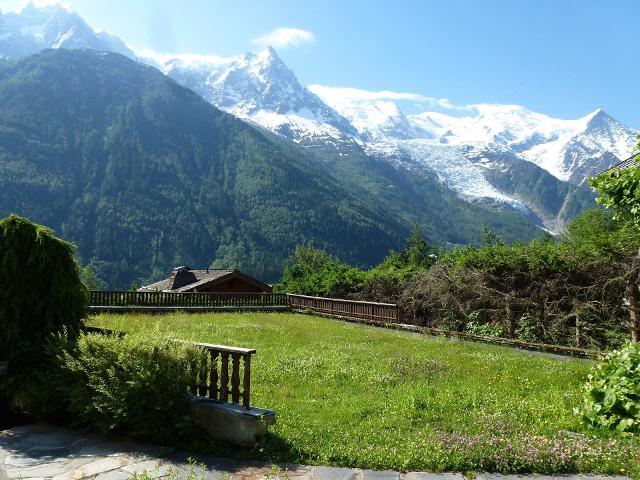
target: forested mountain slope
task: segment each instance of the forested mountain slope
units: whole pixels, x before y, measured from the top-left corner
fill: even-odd
[[[415,105],[410,109],[422,113],[404,114],[404,105],[380,92],[320,85],[305,86],[273,48],[227,57],[189,53],[179,55],[155,53],[149,50],[135,51],[121,39],[104,31],[97,31],[68,6],[38,3],[27,5],[18,12],[0,12],[0,56],[17,60],[46,49],[89,49],[119,53],[146,64],[154,66],[216,107],[281,138],[296,151],[295,156],[324,158],[319,165],[339,181],[347,180],[349,188],[365,194],[364,203],[381,202],[376,208],[391,209],[400,222],[416,220],[424,224],[433,241],[455,243],[478,239],[477,216],[485,217],[488,224],[502,224],[509,238],[529,236],[533,229],[530,222],[515,217],[518,213],[558,234],[576,214],[594,205],[595,197],[584,179],[630,156],[637,132],[598,108],[577,119],[563,119],[532,111],[520,105],[474,104],[431,112],[428,105]],[[475,205],[494,206],[498,213],[462,207],[451,199],[452,194]],[[296,146],[307,149],[304,154]]]
[[[3,68],[0,84],[0,216],[15,212],[55,228],[63,237],[76,241],[84,262],[93,259],[101,276],[114,286],[126,286],[129,281],[166,272],[175,263],[208,265],[213,261],[242,268],[265,278],[274,278],[295,243],[311,240],[361,262],[381,256],[400,241],[399,232],[387,218],[384,225],[380,214],[342,189],[326,174],[269,142],[255,129],[209,105],[198,96],[156,71],[115,54],[63,50],[48,51]]]
[[[487,210],[429,189],[438,183],[407,178],[387,165],[358,165],[365,157],[348,160],[337,167],[320,158],[312,158],[304,149],[273,140],[269,135],[221,111],[156,70],[118,54],[62,49],[48,50],[16,62],[5,61],[0,69],[0,217],[14,212],[54,228],[61,236],[77,243],[82,262],[92,264],[100,277],[114,288],[163,276],[175,264],[240,268],[269,281],[277,277],[296,244],[311,242],[353,263],[365,265],[379,261],[392,248],[400,247],[414,220],[427,224],[433,213],[433,228],[426,228],[430,242],[476,242],[483,221],[510,239],[531,237],[537,229],[517,213]]]

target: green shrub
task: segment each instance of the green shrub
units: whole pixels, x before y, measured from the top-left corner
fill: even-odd
[[[465,327],[465,331],[470,334],[488,337],[501,337],[504,333],[501,325],[496,325],[489,323],[484,323],[480,320],[480,316],[479,312],[472,312],[468,317],[467,323]]]
[[[640,343],[629,343],[624,348],[610,353],[601,361],[597,365],[585,385],[585,391],[584,404],[581,412],[584,421],[593,428],[613,429],[624,432],[640,433]]]
[[[83,333],[76,341],[62,335],[50,342],[49,351],[54,361],[48,371],[33,374],[16,399],[22,409],[34,414],[64,414],[69,418],[105,433],[116,432],[128,434],[133,437],[171,443],[177,440],[188,440],[196,430],[189,414],[189,403],[186,394],[195,377],[195,373],[206,357],[202,349],[190,344],[133,335],[122,337]]]
[[[282,278],[274,287],[274,291],[319,296],[349,298],[373,301],[392,302],[396,300],[405,281],[428,269],[434,261],[423,236],[421,228],[416,226],[407,241],[405,248],[400,251],[390,251],[388,255],[381,263],[367,271],[344,264],[324,251],[308,246],[297,246],[292,262],[286,266]]]
[[[299,294],[338,297],[345,297],[358,290],[363,278],[364,272],[356,268],[348,266],[321,250],[308,246],[297,246],[292,264],[286,266],[282,278],[274,287],[274,291]]]
[[[525,244],[507,245],[495,239],[488,238],[484,246],[456,248],[439,256],[435,266],[405,282],[397,302],[406,321],[441,328],[445,321],[460,330],[479,332],[479,324],[487,324],[486,328],[503,331],[502,335],[523,340],[599,349],[620,347],[628,333],[625,326],[628,316],[623,303],[629,267],[640,246],[640,232],[612,223],[610,214],[600,210],[592,210],[575,219],[561,237],[538,239]],[[468,326],[468,319],[475,312],[481,314]]]
[[[37,364],[46,337],[51,333],[65,331],[72,337],[80,332],[89,294],[79,278],[79,269],[74,257],[74,245],[56,238],[51,230],[20,217],[12,215],[0,221],[0,357],[17,360],[11,364],[11,371],[19,375],[20,369]]]

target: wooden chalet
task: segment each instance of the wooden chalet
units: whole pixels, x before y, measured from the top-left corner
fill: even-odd
[[[237,270],[197,269],[182,266],[174,269],[170,277],[138,289],[141,292],[152,291],[175,292],[199,292],[222,293],[272,293],[272,287]]]

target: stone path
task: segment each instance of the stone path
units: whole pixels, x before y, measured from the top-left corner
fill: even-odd
[[[137,474],[139,480],[151,478],[161,478],[169,480],[288,480],[467,480],[463,475],[455,473],[433,473],[413,472],[404,474],[390,471],[376,471],[342,468],[305,466],[290,464],[276,466],[261,462],[239,462],[212,457],[195,455],[190,462],[188,453],[177,453],[170,449],[114,440],[77,430],[65,429],[43,424],[37,424],[0,431],[0,480],[19,479],[40,479],[73,480],[89,479],[104,480],[121,480],[128,479]],[[513,480],[527,478],[539,480],[550,480],[551,476],[512,476],[489,474],[478,474],[475,478],[479,480]],[[581,480],[629,480],[624,477],[607,477],[587,475],[563,476],[562,478]]]

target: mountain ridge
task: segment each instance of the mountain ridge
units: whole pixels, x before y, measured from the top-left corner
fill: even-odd
[[[539,230],[517,214],[467,204],[432,180],[412,175],[360,154],[337,158],[309,151],[220,110],[154,68],[132,60],[120,54],[87,50],[48,49],[18,61],[1,63],[0,71],[0,216],[16,213],[47,225],[78,245],[80,258],[112,287],[127,288],[133,280],[138,284],[164,276],[176,264],[237,268],[269,281],[276,279],[296,245],[312,243],[351,263],[367,267],[380,261],[391,249],[400,249],[415,222],[425,225],[425,236],[432,245],[471,243],[480,237],[483,223],[509,241],[532,238]]]
[[[557,233],[580,211],[595,205],[593,192],[584,184],[585,177],[618,161],[634,144],[634,132],[600,109],[577,120],[558,120],[518,105],[476,104],[447,113],[427,111],[416,114],[405,114],[391,92],[368,92],[352,88],[303,86],[273,48],[226,58],[215,55],[160,55],[133,49],[120,39],[105,32],[96,32],[78,15],[55,5],[44,10],[32,6],[19,14],[0,14],[0,56],[20,59],[49,47],[56,49],[86,49],[118,53],[141,64],[143,69],[156,68],[179,84],[195,92],[204,101],[254,126],[269,144],[268,150],[297,159],[296,169],[314,177],[312,192],[329,191],[339,202],[323,199],[325,216],[335,215],[326,205],[331,204],[353,231],[366,232],[380,240],[360,239],[358,248],[345,247],[327,228],[326,219],[315,218],[325,230],[289,225],[299,244],[310,240],[352,263],[370,264],[381,258],[383,249],[398,248],[413,223],[420,223],[430,244],[451,245],[478,242],[482,223],[509,241],[527,239],[539,233],[538,225]],[[283,248],[293,249],[266,219],[270,214],[256,207],[249,214],[229,199],[251,183],[244,175],[241,184],[226,190],[216,183],[216,200],[232,207],[233,216],[214,221],[200,210],[190,212],[185,216],[196,224],[206,219],[208,234],[199,235],[199,245],[193,245],[193,264],[203,264],[215,258],[219,266],[234,266],[272,279],[286,258]],[[125,287],[134,270],[139,277],[171,266],[167,258],[143,259],[132,269],[118,264],[110,257],[115,248],[79,244],[86,261],[107,262],[106,275]],[[50,223],[72,239],[101,238],[104,227],[90,220],[89,211],[98,212],[97,205],[74,197],[70,212],[85,220],[81,228],[70,217]],[[5,162],[4,173],[11,171],[14,191],[21,198],[20,214],[41,210],[25,193],[44,186],[47,176],[38,174],[27,161],[20,164],[29,173],[27,182],[16,181],[16,163]],[[181,251],[175,235],[168,241],[157,238],[157,225],[165,220],[156,218],[153,226],[138,224],[140,230],[155,232],[146,240],[157,249]],[[251,170],[272,180],[271,188],[289,188],[288,177],[264,159],[260,171]],[[291,205],[292,198],[280,198],[281,206],[262,188],[255,195],[276,210],[303,215]],[[116,191],[128,183],[104,182],[95,195],[133,195],[133,191]],[[131,152],[142,152],[145,158],[159,150],[148,143],[119,154],[136,165]],[[99,173],[92,169],[79,169],[84,177],[75,179],[74,190],[90,184]],[[146,120],[144,114],[120,113],[134,133],[141,127],[134,119]],[[48,171],[56,188],[71,195],[63,177]],[[161,118],[168,114],[159,108],[160,103],[139,108]],[[87,88],[94,93],[75,92],[87,106],[100,92]],[[174,185],[161,195],[177,198],[184,194]],[[52,118],[53,129],[74,119]],[[208,242],[215,252],[205,257],[201,245]],[[196,181],[182,178],[183,184],[195,188]],[[134,197],[148,208],[150,199]],[[239,140],[240,150],[254,144]],[[294,188],[291,195],[300,194],[303,202],[306,194]],[[267,266],[270,248],[274,252],[271,266]],[[120,242],[119,248],[132,248],[130,242]],[[42,142],[42,138],[30,138],[29,142]],[[259,234],[257,227],[273,234]],[[0,67],[0,83],[6,73]],[[115,212],[110,212],[110,221],[115,222]],[[47,109],[45,98],[40,108]],[[253,217],[254,226],[246,224]]]
[[[392,155],[388,159],[392,164],[412,170],[416,164],[433,171],[443,184],[467,199],[484,198],[522,210],[529,207],[491,183],[493,176],[483,174],[494,163],[492,157],[503,157],[505,152],[511,153],[515,162],[526,161],[536,164],[558,179],[576,185],[582,184],[586,177],[626,158],[635,144],[636,131],[623,125],[599,109],[589,115],[605,117],[598,125],[581,125],[584,119],[570,120],[555,119],[518,105],[478,104],[464,107],[462,117],[428,111],[406,116],[393,99],[378,98],[377,94],[356,89],[300,85],[294,74],[270,47],[260,52],[227,57],[188,54],[164,55],[134,51],[116,37],[94,32],[78,15],[59,6],[52,6],[39,9],[31,5],[20,14],[3,14],[2,19],[25,16],[25,23],[32,22],[31,33],[34,39],[31,53],[43,47],[43,39],[37,39],[45,10],[60,23],[57,37],[66,37],[63,42],[50,40],[50,47],[76,47],[112,50],[157,67],[219,108],[306,147],[321,149],[340,156],[359,150],[374,151],[379,156],[394,143],[410,157],[410,162],[397,162]],[[480,150],[485,153],[478,169],[456,149],[460,144],[477,149],[470,156],[476,158]],[[0,53],[6,56],[7,27],[3,26],[5,32],[0,35]],[[445,165],[455,155],[456,168],[438,169],[440,165]],[[452,145],[453,150],[438,158],[443,145]],[[69,21],[75,24],[73,32],[67,28]],[[474,108],[477,116],[467,115]],[[548,226],[551,219],[540,219]]]

